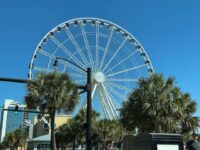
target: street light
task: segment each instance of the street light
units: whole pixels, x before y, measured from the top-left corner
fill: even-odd
[[[53,64],[55,70],[58,70],[58,61],[59,59],[67,62],[73,65],[87,73],[87,81],[86,85],[82,86],[77,86],[77,88],[81,89],[85,89],[83,90],[87,91],[87,114],[86,118],[87,122],[87,138],[86,136],[87,144],[87,150],[92,150],[92,144],[91,146],[92,140],[92,118],[91,120],[92,116],[92,90],[91,92],[92,88],[92,69],[88,67],[87,70],[86,70],[80,66],[73,62],[69,60],[62,58],[56,57],[54,64],[54,66]]]

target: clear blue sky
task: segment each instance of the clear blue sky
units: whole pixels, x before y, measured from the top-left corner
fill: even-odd
[[[197,115],[200,116],[200,87],[200,71],[199,67],[200,63],[200,41],[200,1],[196,0],[191,1],[175,0],[168,0],[164,1],[158,0],[88,0],[38,0],[30,1],[24,0],[12,1],[6,0],[8,1],[1,1],[0,6],[0,77],[20,78],[27,79],[28,67],[32,55],[38,43],[45,34],[51,29],[57,25],[67,20],[79,17],[97,17],[112,21],[126,29],[136,37],[146,50],[152,62],[156,73],[163,73],[165,77],[172,76],[176,78],[177,84],[183,92],[189,92],[193,98],[198,102],[198,110]],[[25,89],[25,85],[21,84],[0,82],[0,104],[3,104],[5,98],[10,98],[22,101],[26,91]]]

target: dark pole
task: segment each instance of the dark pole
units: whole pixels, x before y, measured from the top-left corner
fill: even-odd
[[[36,113],[41,114],[39,113],[44,114],[49,114],[49,112],[42,111],[28,110],[17,110],[18,113],[19,112],[25,112],[32,113]],[[0,108],[0,110],[7,111],[15,111],[13,112],[17,111],[14,109],[8,109]]]
[[[87,150],[92,150],[92,144],[91,146],[92,142],[92,100],[91,102],[92,98],[92,93],[91,89],[92,91],[91,85],[92,87],[92,81],[91,76],[92,78],[91,72],[92,72],[91,68],[87,68]]]
[[[12,82],[23,83],[29,83],[27,82],[31,80],[28,80],[23,79],[9,78],[4,78],[0,77],[0,81],[8,82]]]
[[[92,70],[91,68],[87,68],[87,70],[86,70],[80,66],[73,62],[72,62],[69,60],[62,58],[57,57],[55,60],[53,67],[54,66],[57,70],[58,64],[58,60],[60,59],[70,63],[71,64],[77,67],[87,73],[87,80],[86,89],[85,86],[78,86],[77,88],[81,89],[85,89],[87,92],[87,117],[86,115],[87,123],[87,138],[86,136],[87,144],[87,150],[92,150]],[[85,91],[80,92],[82,93]]]
[[[51,150],[56,150],[56,146],[55,133],[55,109],[51,109],[53,110],[50,110],[50,117],[51,121],[50,119],[51,123],[50,125],[51,127],[51,139],[50,144]]]

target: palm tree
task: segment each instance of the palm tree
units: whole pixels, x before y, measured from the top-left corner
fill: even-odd
[[[4,147],[4,148],[8,148],[12,150],[17,149],[19,148],[17,147],[21,147],[21,148],[25,145],[26,137],[24,130],[20,128],[17,129],[10,133],[6,134],[6,137],[5,135],[4,140],[2,144]]]
[[[68,122],[64,124],[58,128],[58,132],[56,134],[56,140],[58,145],[62,148],[66,147],[65,148],[67,147],[65,146],[71,146],[74,142],[75,137],[76,139],[76,135],[79,133],[76,131],[77,128],[73,121],[73,119],[71,119],[67,121]]]
[[[85,144],[86,142],[86,138],[85,138],[86,136],[87,122],[86,120],[87,112],[86,108],[82,108],[84,109],[81,109],[79,113],[75,116],[73,120],[74,120],[75,125],[77,126],[78,136],[76,137],[76,141],[81,144]],[[93,126],[92,133],[92,137],[94,134],[94,127],[96,126],[97,120],[99,116],[99,113],[98,113],[94,111],[92,111],[92,128]],[[93,142],[92,144],[94,144]]]
[[[198,121],[199,123],[199,118],[192,115],[196,112],[197,108],[197,104],[193,99],[192,101],[189,93],[181,93],[179,88],[178,90],[178,88],[174,90],[173,94],[178,96],[175,97],[178,97],[175,101],[176,104],[179,105],[182,110],[183,114],[181,122],[180,121],[181,131],[179,131],[183,134],[186,134],[191,132],[198,128],[199,126]]]
[[[80,110],[80,111],[75,117],[71,119],[66,123],[59,127],[58,131],[57,136],[58,137],[61,139],[60,142],[61,145],[69,145],[73,147],[73,150],[75,150],[75,147],[76,143],[83,144],[85,144],[86,140],[86,125],[87,127],[86,118],[87,112],[85,108],[84,108]],[[92,112],[92,126],[95,127],[97,119],[99,115],[97,112],[93,111]]]
[[[97,149],[105,147],[106,143],[106,141],[111,140],[113,140],[115,143],[120,144],[125,134],[125,132],[121,123],[117,120],[99,119],[99,114],[93,110],[92,115],[92,123],[93,128],[92,132],[93,146],[97,148]],[[75,150],[75,147],[76,143],[83,144],[85,144],[86,138],[85,140],[86,132],[86,125],[87,127],[86,120],[86,109],[83,108],[75,117],[71,119],[66,123],[59,127],[58,131],[56,135],[60,145],[65,145],[72,146],[74,150]]]
[[[15,130],[13,134],[14,134],[15,144],[15,146],[16,148],[21,147],[21,150],[23,146],[25,146],[26,139],[26,135],[24,130],[20,128],[19,128]]]
[[[16,139],[15,139],[13,134],[11,133],[7,133],[9,134],[6,134],[4,138],[3,143],[4,148],[9,148],[10,150],[14,150],[14,146],[15,142]]]
[[[137,128],[142,132],[178,132],[180,129],[180,122],[183,121],[186,116],[189,106],[193,108],[196,104],[189,98],[184,100],[184,94],[180,92],[179,88],[174,85],[174,79],[169,77],[166,81],[162,75],[153,74],[150,78],[145,79],[144,77],[140,79],[136,88],[129,96],[128,101],[124,102],[121,111],[121,120],[124,126],[129,130],[133,130]],[[192,115],[194,112],[194,108],[189,114]],[[192,105],[186,105],[185,102],[186,102]],[[185,108],[181,104],[182,102],[185,106]]]
[[[121,143],[123,138],[125,134],[125,132],[123,128],[121,123],[117,120],[102,119],[98,121],[97,122],[95,128],[96,139],[95,139],[97,143],[96,144],[102,148],[104,148],[106,146],[106,142],[110,140],[111,140],[116,143],[119,144]]]
[[[61,74],[57,72],[47,73],[49,74],[40,73],[38,76],[36,80],[28,82],[27,87],[28,92],[26,98],[25,96],[25,101],[27,105],[28,108],[34,109],[38,107],[47,110],[50,115],[51,125],[51,146],[52,150],[55,150],[56,148],[55,138],[54,127],[55,112],[57,111],[59,112],[60,110],[71,111],[73,110],[78,101],[78,95],[76,86],[70,79],[67,74]]]

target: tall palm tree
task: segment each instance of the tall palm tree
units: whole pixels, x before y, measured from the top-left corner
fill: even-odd
[[[76,137],[77,135],[78,137],[79,131],[77,131],[77,126],[74,121],[75,120],[71,119],[67,121],[68,122],[64,124],[58,128],[58,132],[56,134],[56,140],[58,144],[59,144],[61,148],[63,148],[67,146],[69,147],[69,146],[71,147],[72,145],[75,150],[75,145],[74,145]]]
[[[33,109],[39,107],[43,109],[47,110],[50,116],[51,124],[51,146],[52,150],[56,149],[55,137],[54,128],[55,116],[55,112],[60,110],[71,111],[73,110],[78,101],[78,94],[77,90],[76,85],[72,82],[67,74],[61,74],[57,72],[51,72],[53,73],[49,73],[45,74],[43,73],[38,74],[37,79],[32,81],[28,82],[27,87],[28,92],[26,98],[25,96],[25,101],[27,105],[28,108],[32,108]]]
[[[175,101],[176,104],[179,105],[182,110],[183,113],[181,123],[180,121],[181,131],[179,131],[183,134],[185,134],[189,133],[193,131],[199,127],[199,118],[192,115],[196,112],[197,108],[197,103],[193,100],[191,100],[191,97],[189,93],[181,93],[179,88],[178,90],[178,88],[174,90],[173,94],[178,96],[175,97],[178,97]]]
[[[10,150],[14,150],[15,141],[16,139],[14,137],[13,133],[10,133],[6,134],[4,138],[3,143],[4,148],[9,148]]]
[[[125,134],[125,132],[123,128],[121,123],[117,120],[112,120],[104,119],[100,119],[102,120],[97,121],[96,125],[94,129],[95,129],[95,134],[97,135],[96,140],[97,141],[96,145],[100,146],[102,149],[105,148],[106,144],[107,141],[111,140],[116,143],[119,144],[121,143],[123,138]]]
[[[60,142],[61,145],[69,145],[73,147],[73,150],[75,150],[75,147],[76,143],[83,144],[87,143],[86,142],[86,125],[87,127],[86,118],[87,112],[85,108],[84,108],[80,110],[80,111],[75,117],[71,119],[66,123],[59,127],[57,135],[60,139],[63,139]],[[92,112],[92,126],[95,127],[97,119],[99,115],[97,112],[93,111]],[[94,128],[93,129],[94,131]]]
[[[136,88],[130,95],[128,101],[124,102],[123,106],[121,110],[121,120],[125,127],[129,130],[134,130],[135,128],[139,128],[141,132],[173,132],[173,133],[178,131],[180,127],[180,122],[185,118],[186,114],[186,110],[188,110],[189,106],[193,108],[196,104],[192,102],[188,97],[184,102],[184,94],[180,92],[179,88],[176,87],[173,78],[168,78],[166,81],[162,75],[153,74],[150,78],[142,78],[140,79]],[[186,102],[191,104],[191,106],[184,104],[185,108],[181,104]],[[195,112],[191,110],[190,115],[191,115]]]
[[[86,120],[87,112],[86,108],[82,108],[84,109],[81,109],[79,113],[75,116],[73,120],[74,120],[74,121],[77,126],[78,130],[80,130],[79,132],[79,136],[77,136],[77,141],[80,143],[85,144],[86,142],[85,136],[86,137],[87,122]],[[94,133],[94,127],[96,126],[97,120],[99,116],[99,113],[98,113],[94,111],[92,111],[92,124],[93,130],[92,128],[92,133]]]
[[[10,133],[6,134],[6,137],[5,135],[3,143],[4,149],[8,148],[12,150],[17,149],[19,148],[17,147],[21,147],[21,148],[25,145],[26,137],[24,130],[20,128],[17,129]]]
[[[13,135],[15,140],[15,144],[14,144],[16,148],[21,147],[21,150],[23,146],[25,146],[26,139],[26,135],[24,130],[20,128],[19,128],[17,129],[13,132]]]

